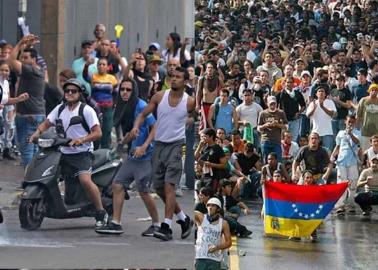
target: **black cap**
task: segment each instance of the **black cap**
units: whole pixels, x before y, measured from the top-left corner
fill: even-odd
[[[226,179],[222,179],[221,182],[221,186],[224,187],[229,186],[227,185],[232,185],[232,182],[230,180]]]
[[[83,48],[88,45],[91,46],[92,45],[92,41],[88,40],[84,40],[83,42],[82,40],[81,47],[82,48]]]

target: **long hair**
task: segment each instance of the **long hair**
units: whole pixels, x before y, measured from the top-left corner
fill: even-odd
[[[114,126],[116,127],[121,126],[123,134],[124,135],[132,129],[134,124],[134,120],[135,109],[138,102],[138,96],[139,92],[137,84],[135,80],[130,78],[124,78],[120,84],[120,86],[125,82],[131,82],[132,86],[132,93],[129,100],[127,102],[123,101],[120,95],[120,90],[118,93],[114,115]]]
[[[167,54],[171,52],[173,55],[173,57],[176,57],[178,52],[179,48],[181,48],[181,39],[179,34],[174,32],[170,33],[169,35],[173,41],[173,51],[167,50]]]

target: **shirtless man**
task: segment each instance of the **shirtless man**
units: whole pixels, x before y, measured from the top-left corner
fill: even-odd
[[[200,128],[201,130],[207,128],[209,126],[206,120],[207,119],[210,107],[214,102],[219,95],[220,90],[223,86],[223,81],[216,72],[216,65],[213,61],[208,61],[206,65],[206,71],[203,77],[199,81],[197,90],[198,89],[196,97],[196,110],[201,113],[201,121]]]

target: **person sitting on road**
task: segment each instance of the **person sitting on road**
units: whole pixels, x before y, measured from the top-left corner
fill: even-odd
[[[355,198],[355,202],[359,205],[363,212],[362,215],[369,217],[371,214],[372,209],[371,205],[378,205],[378,156],[373,156],[370,162],[371,167],[364,170],[361,173],[357,183],[357,188],[364,188],[364,190],[357,193]]]
[[[33,143],[45,131],[56,124],[60,120],[64,129],[66,137],[71,139],[69,146],[61,147],[62,157],[61,163],[63,172],[68,172],[78,178],[80,183],[87,193],[88,197],[93,203],[97,211],[95,218],[96,222],[95,228],[103,227],[107,223],[108,215],[104,209],[102,204],[100,191],[95,183],[91,180],[92,166],[92,160],[93,142],[101,138],[102,134],[98,118],[94,110],[89,106],[85,105],[83,112],[84,117],[83,121],[85,121],[90,130],[89,134],[82,125],[69,126],[71,118],[79,115],[81,94],[84,90],[83,85],[76,79],[71,79],[66,81],[63,87],[65,104],[60,104],[50,113],[45,121],[41,123],[29,139],[29,143]],[[59,116],[60,106],[65,106],[60,115]]]

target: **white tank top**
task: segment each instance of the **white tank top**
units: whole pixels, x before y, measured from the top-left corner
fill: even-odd
[[[166,143],[170,143],[185,139],[185,131],[186,121],[188,114],[187,106],[188,94],[184,92],[182,99],[176,107],[171,107],[169,104],[169,95],[171,91],[170,89],[165,92],[161,101],[158,105],[157,112],[157,128],[155,136],[155,140]]]
[[[198,227],[197,238],[195,248],[195,253],[196,251],[195,258],[198,259],[208,259],[220,262],[222,259],[223,252],[219,250],[215,252],[211,253],[208,252],[209,247],[213,245],[218,245],[221,243],[222,235],[222,227],[223,219],[219,217],[218,223],[213,225],[207,219],[205,215],[204,217],[201,226]]]

